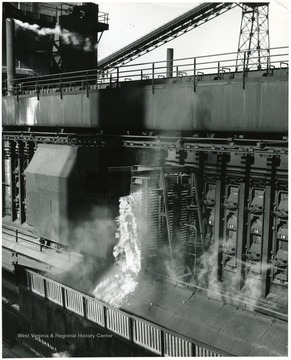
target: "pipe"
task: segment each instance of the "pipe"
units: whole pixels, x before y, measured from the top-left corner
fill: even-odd
[[[13,95],[13,90],[15,75],[16,74],[15,67],[15,40],[14,42],[15,36],[15,23],[13,19],[12,18],[8,18],[7,20],[6,18],[6,45],[7,67],[7,95]]]
[[[169,77],[173,77],[173,63],[174,49],[172,48],[168,48],[167,51],[167,73],[166,77],[168,78]]]

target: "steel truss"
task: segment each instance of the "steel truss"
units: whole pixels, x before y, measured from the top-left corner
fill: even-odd
[[[98,65],[99,69],[106,70],[112,69],[119,65],[123,65],[153,50],[201,25],[234,8],[238,4],[234,3],[204,3],[192,9],[184,14],[160,27],[127,46],[105,58],[99,61]]]
[[[244,3],[242,6],[242,14],[241,25],[236,66],[236,71],[243,69],[249,70],[250,69],[256,69],[261,70],[263,67],[268,69],[270,61],[270,53],[269,49],[270,45],[269,36],[269,8],[267,3]]]

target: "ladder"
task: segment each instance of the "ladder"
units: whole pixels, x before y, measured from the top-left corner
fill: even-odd
[[[188,206],[188,218],[189,222],[184,226],[187,226],[191,232],[193,240],[193,252],[189,253],[194,259],[193,276],[195,277],[197,267],[198,263],[198,259],[202,259],[202,264],[205,268],[205,256],[204,252],[205,248],[204,239],[204,230],[203,223],[202,208],[200,199],[199,194],[200,193],[199,189],[198,174],[195,172],[191,173],[190,188],[190,196],[189,194],[190,203]],[[195,219],[198,220],[195,225]]]
[[[198,178],[196,173],[191,173],[189,181],[189,193],[188,197],[190,198],[190,203],[185,210],[187,211],[186,220],[181,211],[180,218],[181,222],[180,223],[181,227],[188,227],[193,235],[192,234],[193,241],[192,243],[194,246],[191,253],[187,252],[187,256],[192,255],[194,258],[194,271],[192,271],[187,263],[177,262],[173,253],[174,251],[174,244],[172,224],[168,203],[168,191],[166,182],[164,169],[161,169],[160,176],[160,185],[162,196],[163,213],[161,213],[165,218],[171,263],[171,267],[175,276],[179,280],[183,280],[188,277],[194,277],[198,258],[203,259],[203,263],[205,261],[204,256],[204,251],[202,209],[199,197]],[[194,217],[193,212],[197,212],[198,225],[194,225]]]

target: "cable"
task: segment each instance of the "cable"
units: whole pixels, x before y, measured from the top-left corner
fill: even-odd
[[[284,5],[280,2],[276,0],[274,1],[279,5],[280,5],[286,9],[287,10],[289,10],[289,8]]]

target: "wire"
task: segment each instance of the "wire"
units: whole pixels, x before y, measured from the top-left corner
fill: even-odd
[[[286,9],[287,10],[289,10],[289,8],[284,5],[280,2],[276,0],[274,1],[279,5],[280,5]]]

